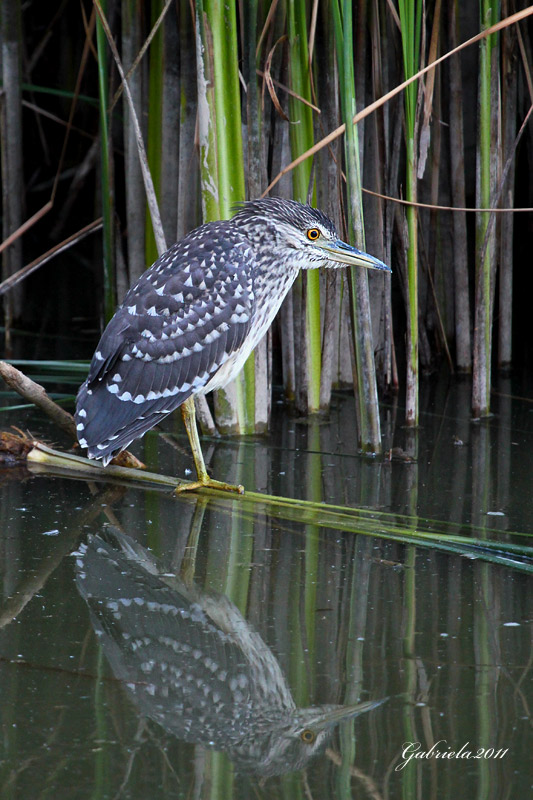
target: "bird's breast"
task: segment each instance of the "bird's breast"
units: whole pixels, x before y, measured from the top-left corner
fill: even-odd
[[[254,293],[254,307],[249,332],[241,346],[232,354],[211,379],[203,388],[202,393],[206,393],[216,389],[222,388],[234,379],[241,370],[252,351],[259,343],[271,325],[282,303],[293,284],[299,272],[299,264],[279,271],[266,273],[259,269],[254,277],[253,289]]]

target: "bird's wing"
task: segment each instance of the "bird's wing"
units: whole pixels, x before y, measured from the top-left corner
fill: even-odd
[[[76,555],[78,589],[91,610],[91,620],[116,677],[122,681],[141,710],[164,727],[184,739],[223,746],[244,735],[243,726],[255,725],[253,681],[254,677],[238,639],[234,641],[212,621],[195,598],[196,593],[201,598],[203,593],[174,579],[172,588],[157,573],[157,565],[142,547],[125,535],[108,528],[104,536],[89,536],[86,544],[81,544]]]
[[[209,248],[198,239],[187,237],[164,254],[140,279],[130,291],[103,334],[91,364],[88,378],[78,394],[76,421],[80,443],[89,448],[89,455],[108,460],[204,386],[243,342],[248,332],[254,307],[253,283],[250,266],[252,254],[246,241],[228,238],[227,232],[218,234],[214,224],[209,232]]]

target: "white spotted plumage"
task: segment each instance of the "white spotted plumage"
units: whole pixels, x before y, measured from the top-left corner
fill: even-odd
[[[88,447],[90,457],[103,459],[104,464],[181,404],[193,393],[204,393],[224,386],[233,379],[270,325],[301,267],[326,265],[327,257],[302,246],[302,231],[311,225],[319,226],[326,236],[337,237],[333,224],[320,212],[294,202],[274,198],[244,204],[233,220],[210,223],[195,230],[167,251],[132,287],[103,334],[91,364],[89,375],[78,394],[76,420],[82,446]]]

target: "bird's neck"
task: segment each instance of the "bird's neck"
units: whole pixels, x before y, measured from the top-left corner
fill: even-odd
[[[254,321],[257,332],[254,347],[270,326],[284,300],[295,281],[300,271],[300,264],[295,260],[288,263],[284,262],[282,267],[271,269],[267,272],[258,270],[254,276],[253,290],[255,302]]]

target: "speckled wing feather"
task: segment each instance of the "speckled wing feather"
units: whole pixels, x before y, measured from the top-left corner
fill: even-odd
[[[180,405],[192,394],[201,391],[229,358],[244,342],[254,310],[253,257],[248,240],[236,231],[228,231],[228,223],[209,223],[194,231],[167,251],[140,279],[131,289],[104,332],[92,361],[87,379],[78,392],[76,419],[79,443],[88,449],[90,457],[103,459],[104,464]]]
[[[211,619],[199,602],[205,595],[175,579],[170,587],[156,573],[152,563],[147,570],[114,544],[114,531],[107,530],[105,538],[89,536],[87,543],[80,546],[76,560],[78,589],[90,608],[92,622],[115,675],[128,689],[141,711],[184,740],[222,746],[239,741],[254,726],[260,698],[254,696],[253,670],[237,637],[226,632]],[[233,608],[242,628],[248,632],[247,623],[227,599],[223,596],[220,602]],[[132,548],[143,550],[133,541]]]

